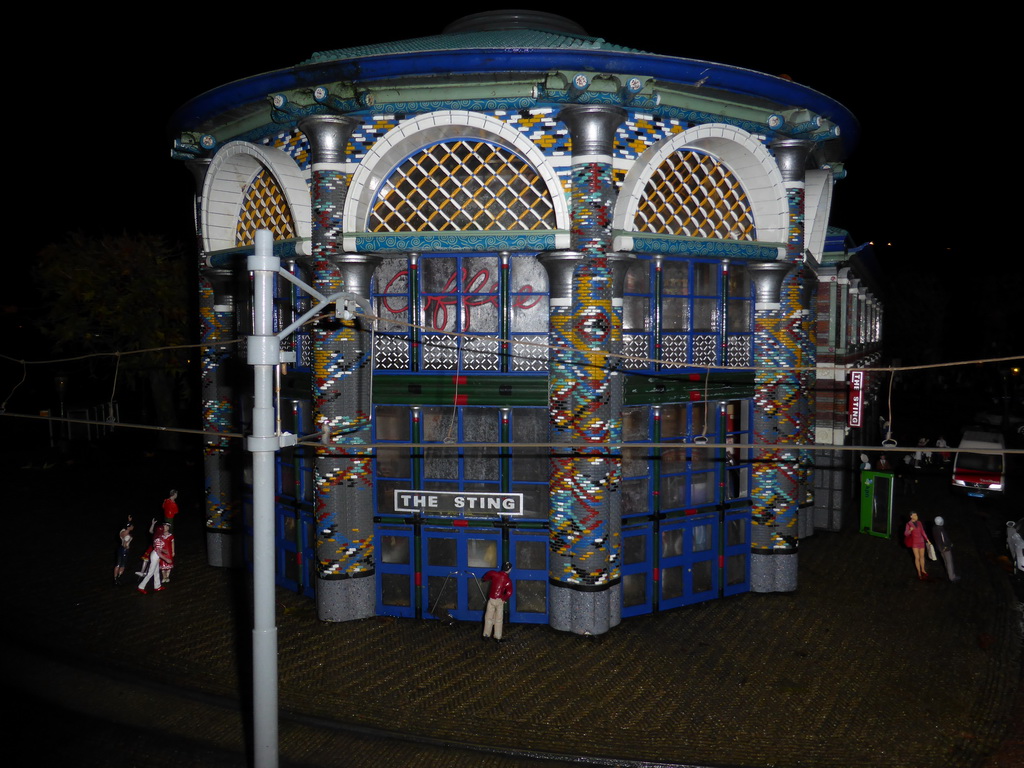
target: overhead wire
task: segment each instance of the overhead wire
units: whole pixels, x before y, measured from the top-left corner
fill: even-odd
[[[895,374],[902,372],[1024,360],[1024,354],[950,362],[909,366],[853,366],[824,364],[812,366],[744,366],[703,364],[698,367],[705,369],[704,382],[705,409],[704,430],[694,441],[703,447],[725,447],[718,444],[707,443],[708,390],[712,371],[736,372],[779,371],[821,371],[831,369],[849,370],[853,368],[875,372],[890,372],[887,441],[892,435],[892,387]],[[116,361],[111,399],[113,405],[121,356],[185,349],[200,349],[244,343],[246,337],[219,341],[214,344],[204,343],[172,345],[136,350],[88,353],[83,355],[34,361],[23,360],[0,353],[0,358],[22,365],[22,377],[0,407],[0,415],[17,416],[73,423],[110,425],[109,420],[101,422],[81,419],[6,413],[6,404],[17,389],[26,379],[28,365],[41,365],[79,361],[92,358],[114,356]],[[450,331],[439,331],[430,327],[387,317],[388,324],[424,331],[433,336],[455,339],[455,353],[460,356],[461,340],[479,338],[479,334]],[[689,372],[650,372],[625,370],[620,364],[602,364],[582,363],[588,367],[596,367],[625,374],[674,380],[693,374]],[[242,437],[241,434],[148,425],[118,423],[121,427],[202,435],[212,437]],[[761,443],[748,446],[760,448],[801,446],[804,450],[851,450],[855,448],[878,451],[878,446],[851,446],[811,443],[786,443],[775,445]],[[514,444],[521,447],[650,447],[662,444],[645,442],[634,444],[612,443],[584,443],[577,446],[568,443]],[[524,346],[556,352],[572,351],[561,346],[521,339],[498,339],[505,347]],[[664,365],[665,361],[633,355],[608,352],[601,356],[627,362]],[[319,432],[298,438],[297,444],[323,447],[323,434]],[[452,447],[511,447],[511,444],[457,443],[447,441],[443,444]],[[360,319],[372,321],[371,334],[376,334],[376,321],[386,319],[373,314],[361,314]],[[394,443],[380,444],[361,444],[361,448],[395,447]],[[917,450],[917,446],[905,449],[882,444],[884,448],[895,452]],[[324,316],[309,318],[300,327],[320,321]],[[422,345],[439,344],[444,342],[420,340]],[[730,443],[733,448],[745,447],[741,444]],[[340,449],[343,445],[334,444],[332,449]],[[318,442],[305,442],[314,436]],[[663,444],[678,446],[679,442]]]

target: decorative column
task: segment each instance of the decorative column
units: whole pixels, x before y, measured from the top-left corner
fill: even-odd
[[[234,565],[236,548],[233,534],[236,510],[232,489],[232,463],[237,456],[230,439],[215,434],[236,431],[234,400],[230,377],[230,362],[233,346],[226,343],[235,338],[236,328],[231,271],[207,268],[201,228],[202,196],[201,191],[211,160],[205,159],[189,160],[186,165],[193,175],[196,186],[194,221],[199,263],[198,287],[199,291],[202,420],[204,436],[205,514],[206,520],[208,565],[226,567]]]
[[[608,354],[621,348],[623,270],[613,268],[611,224],[616,194],[612,176],[612,149],[615,129],[626,117],[619,107],[596,105],[570,105],[558,117],[571,131],[572,165],[570,251],[541,257],[549,273],[551,317],[550,344],[562,350],[551,355],[549,386],[550,433],[552,443],[594,444],[592,448],[552,449],[550,485],[550,582],[549,623],[553,628],[580,634],[602,634],[620,622],[620,514],[618,488],[621,472],[621,451],[605,445],[621,441],[621,381],[614,370],[618,362]]]
[[[353,306],[350,318],[321,318],[313,328],[313,421],[321,435],[315,466],[318,579],[316,589],[318,615],[321,620],[344,621],[372,616],[375,612],[375,563],[373,541],[372,450],[361,447],[370,444],[371,336],[359,317],[363,310]],[[298,126],[310,141],[312,161],[312,268],[314,287],[326,296],[344,291],[369,299],[370,278],[378,260],[374,257],[341,253],[342,213],[348,188],[343,159],[350,132],[359,121],[345,116],[317,115],[302,119]]]
[[[804,262],[804,173],[806,161],[813,144],[804,140],[782,140],[772,145],[787,191],[789,222],[785,258],[779,262],[749,266],[756,286],[755,325],[755,444],[775,444],[781,447],[755,449],[751,578],[751,589],[756,592],[793,591],[797,585],[798,510],[810,495],[809,472],[802,466],[799,445],[813,440],[812,421],[805,389],[810,373],[793,369],[813,365],[813,351],[809,346],[809,280],[813,279]]]
[[[789,261],[750,263],[747,268],[755,287],[754,362],[756,367],[753,422],[755,447],[753,453],[751,589],[756,592],[786,591],[780,585],[790,585],[785,589],[795,589],[797,540],[795,528],[796,498],[798,489],[796,456],[777,447],[789,431],[782,424],[796,388],[795,376],[791,369],[794,355],[785,345],[781,296],[784,281],[794,266]]]

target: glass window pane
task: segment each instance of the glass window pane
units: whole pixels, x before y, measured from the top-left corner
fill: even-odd
[[[663,330],[689,330],[689,300],[682,298],[677,298],[667,297],[662,299],[662,313],[661,326]]]
[[[377,474],[384,477],[410,477],[410,450],[405,448],[377,448]]]
[[[622,545],[622,556],[624,565],[628,565],[646,562],[646,543],[647,539],[646,535],[624,535]]]
[[[650,261],[639,261],[630,266],[626,276],[624,287],[624,293],[651,294],[649,277],[650,271]]]
[[[685,505],[685,494],[687,482],[687,477],[684,475],[676,475],[674,476],[663,476],[661,479],[661,485],[660,492],[662,509],[667,510],[681,507]]]
[[[620,486],[622,505],[621,515],[626,516],[641,514],[649,514],[651,510],[648,495],[648,478],[644,477],[624,480]]]
[[[627,331],[641,331],[650,330],[650,322],[649,301],[647,297],[630,296],[628,295],[623,298],[623,329]]]
[[[691,490],[691,504],[695,505],[706,504],[710,503],[714,501],[714,485],[712,473],[701,473],[692,475]]]
[[[743,583],[746,579],[746,555],[730,555],[725,558],[726,584],[732,586]]]
[[[691,330],[698,331],[712,331],[717,329],[718,301],[715,299],[695,299],[693,302],[693,313],[692,317]]]
[[[538,408],[515,408],[512,412],[512,443],[543,443],[547,441],[548,417],[546,410]],[[513,481],[538,481],[548,477],[550,455],[546,448],[512,448],[512,461]]]
[[[625,574],[622,579],[623,589],[623,603],[625,607],[629,607],[637,605],[642,605],[646,603],[646,589],[647,573],[636,573],[634,574]]]
[[[524,512],[523,518],[532,519],[547,519],[549,515],[549,488],[547,484],[529,484],[517,483],[512,486],[512,492],[523,494]]]
[[[409,312],[409,298],[408,263],[406,259],[401,259],[385,259],[376,270],[374,276],[374,290],[377,295],[374,301],[374,308],[380,319],[378,330],[388,332],[408,332]],[[402,322],[388,322],[389,320]]]
[[[463,433],[465,442],[498,442],[500,438],[500,420],[498,408],[465,408],[462,413],[463,417]],[[465,449],[465,480],[499,480],[499,449],[490,449]]]
[[[731,263],[729,266],[729,296],[738,298],[740,297],[749,298],[751,294],[751,285],[749,273],[744,265],[737,263]]]
[[[734,333],[748,333],[752,330],[751,317],[751,311],[752,305],[750,301],[740,300],[730,300],[728,304],[728,331]]]
[[[695,525],[692,530],[693,532],[693,551],[698,552],[709,551],[712,547],[712,524]]]
[[[712,563],[710,559],[693,563],[692,569],[693,583],[693,593],[700,593],[712,590],[714,582],[713,578]]]
[[[526,295],[512,295],[511,331],[518,333],[547,333],[549,316],[548,300],[546,296]],[[536,349],[538,355],[544,350]]]
[[[662,271],[663,289],[663,294],[671,295],[684,296],[689,294],[689,266],[687,262],[666,261],[663,265]]]
[[[727,538],[726,543],[727,546],[734,546],[741,545],[746,543],[746,536],[747,524],[744,518],[727,520],[726,533]]]
[[[694,295],[711,296],[715,296],[719,295],[719,265],[710,263],[702,263],[698,262],[693,265],[694,285]]]
[[[662,586],[661,599],[666,600],[681,597],[683,594],[682,566],[674,566],[676,567],[665,568],[661,570],[661,588]]]
[[[530,570],[547,570],[547,562],[546,557],[548,543],[544,540],[520,540],[515,543],[515,563],[517,569]]]
[[[510,261],[511,287],[513,292],[532,292],[545,293],[548,289],[547,273],[538,259],[534,256],[511,256]]]
[[[377,489],[377,512],[380,514],[394,514],[394,490],[400,490],[409,489],[409,483],[407,480],[397,481],[391,481],[383,480],[378,478],[376,485]]]
[[[679,528],[668,530],[663,530],[661,533],[662,544],[661,551],[661,557],[665,558],[682,555],[683,551],[683,529]]]
[[[682,404],[670,404],[661,406],[661,436],[662,440],[667,440],[680,439],[686,435],[686,406]]]
[[[439,618],[442,611],[456,609],[458,598],[458,581],[455,577],[429,576],[428,581],[428,612]]]
[[[383,573],[381,577],[381,600],[384,605],[407,607],[412,605],[411,581],[407,575]]]
[[[687,451],[683,448],[663,448],[661,456],[662,470],[663,473],[678,473],[686,470],[686,464],[687,460],[686,455]]]
[[[388,535],[382,535],[380,538],[381,554],[381,562],[388,564],[410,564],[410,540],[408,536]]]
[[[622,416],[622,428],[623,440],[627,442],[637,442],[646,440],[648,433],[648,413],[649,411],[647,407],[631,407],[623,409]]]
[[[466,541],[467,549],[467,566],[475,568],[496,568],[498,565],[497,557],[498,547],[498,541],[491,539],[469,539]]]
[[[409,408],[401,406],[377,406],[375,410],[375,420],[376,436],[378,440],[406,442],[410,440],[409,413]]]
[[[483,582],[474,576],[470,576],[467,586],[467,606],[469,610],[477,610],[482,611],[486,609],[488,583]]]
[[[457,541],[453,538],[438,538],[433,537],[428,538],[427,557],[427,564],[431,566],[456,567],[458,563],[457,558]]]
[[[515,583],[515,594],[516,608],[518,612],[537,613],[543,613],[547,611],[546,597],[547,582],[542,580],[517,579]]]

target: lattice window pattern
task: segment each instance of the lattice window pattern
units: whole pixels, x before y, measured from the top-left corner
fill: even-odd
[[[391,232],[406,231],[429,232],[474,230],[533,230],[554,228],[555,210],[545,183],[528,162],[509,150],[481,141],[456,140],[433,145],[407,160],[396,169],[382,186],[372,210],[368,227],[372,232]]]
[[[267,229],[271,231],[275,240],[296,238],[294,223],[291,212],[282,192],[272,174],[265,167],[253,180],[245,193],[236,229],[236,246],[253,245],[257,229]]]
[[[730,169],[712,156],[682,149],[670,155],[651,176],[644,190],[634,221],[636,231],[719,239],[755,240],[754,222],[745,191]]]

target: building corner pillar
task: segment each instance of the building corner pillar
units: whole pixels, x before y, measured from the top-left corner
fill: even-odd
[[[327,621],[345,621],[374,616],[376,608],[372,481],[372,450],[364,447],[371,443],[371,335],[357,308],[351,318],[321,317],[312,328],[313,364],[313,423],[321,435],[315,462],[315,505],[317,569],[316,595],[318,618]],[[312,204],[311,262],[314,287],[325,296],[345,291],[369,299],[370,278],[377,263],[376,257],[342,253],[343,212],[349,179],[344,162],[349,135],[359,121],[348,116],[316,115],[300,119],[299,128],[310,141]]]
[[[617,195],[611,169],[615,132],[627,113],[617,106],[575,104],[563,108],[558,117],[569,129],[572,142],[572,166],[570,251],[541,257],[551,279],[550,345],[557,348],[549,365],[549,405],[551,442],[585,446],[552,450],[549,484],[550,502],[549,623],[555,629],[586,635],[602,634],[621,621],[620,569],[621,512],[618,490],[621,473],[621,451],[606,446],[621,441],[622,382],[615,370],[618,360],[609,356],[621,350],[623,257],[611,252],[613,214]]]

